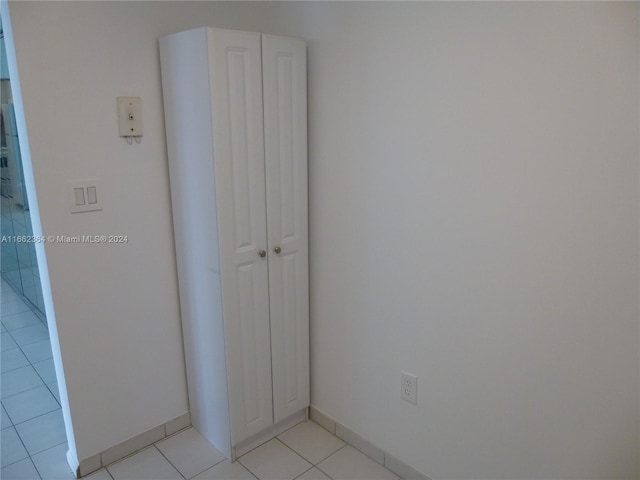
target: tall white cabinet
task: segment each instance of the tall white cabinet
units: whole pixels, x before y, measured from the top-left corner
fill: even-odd
[[[309,399],[307,176],[306,45],[302,40],[247,32],[202,28],[160,38],[161,66],[175,238],[190,406],[193,425],[227,457],[237,456],[257,442],[304,418]]]

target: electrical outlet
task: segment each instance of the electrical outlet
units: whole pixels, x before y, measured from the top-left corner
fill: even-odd
[[[417,406],[417,378],[416,376],[403,371],[401,371],[401,397],[402,399],[411,403]]]

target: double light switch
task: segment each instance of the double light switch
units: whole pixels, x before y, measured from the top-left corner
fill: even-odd
[[[77,213],[102,210],[101,195],[99,191],[99,181],[95,179],[88,179],[84,180],[74,180],[68,182],[69,200],[69,204],[71,213]]]

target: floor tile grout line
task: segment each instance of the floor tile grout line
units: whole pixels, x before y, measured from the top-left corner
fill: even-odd
[[[2,279],[4,283],[8,286],[3,288],[9,288],[10,291],[17,297],[12,300],[18,300],[28,307],[29,311],[30,311],[39,318],[46,323],[46,314],[40,311],[36,305],[28,298],[24,294],[24,286],[22,294],[18,293],[6,280]],[[38,274],[38,279],[40,284],[41,281]],[[37,270],[37,263],[35,267]]]
[[[15,315],[19,313],[29,312],[33,310],[29,304],[29,301],[24,299],[20,295],[16,294],[16,296],[12,298],[6,300],[2,300],[2,303],[0,303],[0,307],[10,305],[20,304],[21,303],[27,307],[27,310],[21,310],[9,313],[4,315],[5,316]],[[37,315],[34,311],[33,314]]]
[[[298,479],[307,473],[311,470],[315,468],[325,475],[331,480],[333,480],[333,477],[331,477],[323,471],[316,466],[318,465],[313,465],[313,466],[298,476],[293,479],[293,480],[297,480]]]
[[[34,467],[40,478],[40,480],[42,480],[42,475],[36,464],[31,456],[29,456],[29,458],[31,461]]]
[[[239,461],[240,458],[250,453],[274,439],[278,437],[276,436],[277,437],[270,438],[266,440],[258,445],[245,452],[241,455],[237,457],[236,461]]]
[[[57,396],[56,397],[56,392],[54,392],[50,386],[52,383],[56,383],[56,390],[57,388],[57,379],[56,381],[47,383],[45,381],[45,385],[60,407],[61,408],[62,408],[61,403]],[[59,390],[58,392],[58,396],[59,394]]]
[[[18,343],[18,346],[22,351],[24,355],[24,350],[23,352],[22,347],[26,347],[27,346],[32,345],[41,341],[49,339],[49,337],[45,337],[47,338],[38,338],[38,339],[21,344],[17,342],[15,343]]]
[[[47,332],[47,337],[30,342],[31,343],[35,343],[35,342],[44,340],[49,337],[48,330],[48,326],[44,324],[40,321],[36,322],[38,323],[35,323],[18,327],[19,328],[14,328],[10,329],[5,326],[5,327],[7,331],[2,333],[9,333],[16,343],[17,343],[13,334],[14,332],[28,328],[31,328],[35,326],[43,326],[46,328]]]
[[[12,424],[6,427],[0,429],[3,430],[10,426],[14,426],[13,422],[6,411],[3,404],[0,403],[1,410],[2,410],[7,417],[11,423]]]
[[[311,422],[316,423],[314,422],[310,418],[305,422],[304,420],[295,424],[284,431],[280,433],[274,437],[268,439],[246,452],[241,455],[238,459],[243,456],[248,454],[253,451],[265,444],[274,439],[278,439],[281,443],[284,443],[278,437],[302,424],[307,422]],[[289,448],[291,448],[286,445],[287,444],[284,445],[288,447]],[[296,453],[298,452],[293,451]]]
[[[15,342],[17,347],[21,352],[24,357],[29,361],[29,365],[24,365],[24,366],[2,372],[0,373],[3,374],[8,373],[27,366],[31,366],[37,375],[41,380],[43,382],[43,386],[47,388],[58,404],[61,408],[60,402],[56,396],[42,376],[35,367],[35,364],[50,360],[52,358],[49,358],[33,363],[29,357],[26,354],[22,347],[16,343],[12,335],[11,337]],[[1,399],[9,398],[13,396],[22,393],[32,389],[28,389],[6,397],[2,397]],[[50,344],[50,338],[48,335],[47,338],[40,341],[43,341],[47,340]],[[26,345],[30,345],[37,342],[33,342]],[[33,387],[33,389],[38,388],[39,387]],[[57,382],[57,377],[55,381]]]
[[[47,334],[47,337],[36,341],[21,345],[17,342],[13,336],[9,330],[8,332],[12,339],[16,343],[18,350],[19,348],[22,354],[32,367],[34,364],[26,354],[22,347],[26,347],[27,346],[32,345],[41,341],[45,341],[51,342],[49,334]],[[16,369],[10,369],[12,370],[3,371],[0,373],[7,373]],[[50,360],[48,358],[42,361]],[[25,365],[22,367],[17,367],[18,368],[23,368]],[[9,350],[14,350],[13,348]],[[35,363],[40,363],[39,361]]]
[[[46,326],[40,323],[40,324],[29,325],[25,327],[19,328],[21,329],[15,329],[4,333],[9,333],[13,339],[20,348],[26,346],[45,340],[50,340],[48,329]],[[42,338],[38,338],[34,340],[31,340],[27,342],[22,342],[22,344],[16,340],[16,339],[12,333],[18,330],[34,327],[35,326],[43,326],[47,331],[47,336]]]
[[[306,461],[314,466],[316,466],[320,463],[336,453],[343,448],[348,444],[338,437],[332,434],[336,438],[342,441],[344,444],[334,451],[325,457],[315,463],[308,459],[298,452],[292,447],[288,445],[282,440],[277,436],[273,438],[277,439],[281,443],[291,450]]]
[[[252,471],[247,465],[243,464],[240,460],[241,456],[236,459],[237,464],[238,463],[247,471],[254,477],[258,480],[262,480],[257,476],[257,474]]]
[[[63,444],[67,443],[66,438],[65,441],[58,443],[57,444],[46,448],[42,450],[32,454],[27,451],[29,454],[29,458],[31,458],[38,455],[43,453],[51,449],[58,447]]]
[[[0,309],[4,311],[2,314],[3,323],[8,331],[7,324],[3,322],[7,321],[10,323],[16,320],[17,317],[26,316],[28,317],[28,315],[24,315],[30,313],[37,318],[39,318],[30,310],[21,311],[8,313],[6,311],[6,307],[3,305]]]
[[[18,300],[23,300],[20,294],[15,291],[11,285],[7,286],[9,287],[2,286],[3,290],[2,294],[3,300],[2,298],[2,303],[13,303],[17,301]],[[4,289],[6,288],[10,290],[10,291],[5,293]]]
[[[261,480],[259,477],[248,468],[241,463],[237,460],[236,460],[247,472],[257,480]]]
[[[37,474],[38,474],[39,478],[39,480],[42,480],[42,476],[31,456],[28,457],[28,458]]]
[[[153,449],[154,447],[159,454],[170,464],[181,477],[185,480],[189,480],[188,478],[184,476],[180,470],[172,463],[158,447],[156,444],[158,442],[154,442],[153,445]]]
[[[46,383],[44,381],[43,384],[28,388],[19,392],[6,396],[4,396],[0,397],[0,401],[4,401],[11,398],[24,393],[34,390],[41,387],[46,387]],[[25,365],[24,367],[20,367],[20,368],[24,368],[32,365]],[[8,371],[12,372],[19,369],[19,368],[14,370]],[[2,374],[7,373],[7,372],[2,372],[4,373]],[[40,377],[39,377],[41,381],[42,381]]]
[[[42,480],[42,478],[31,456],[29,456],[22,459],[7,465],[3,466],[2,469],[4,469],[10,466],[23,461],[25,460],[29,460],[29,461],[38,475],[38,479],[36,480]]]
[[[14,428],[32,420],[34,420],[43,416],[46,415],[50,414],[59,410],[61,410],[61,408],[60,407],[53,410],[37,415],[26,420],[24,420],[18,423],[11,423]]]
[[[3,313],[2,316],[3,319],[23,314],[29,312],[35,314],[33,315],[37,317],[37,316],[31,309],[28,305],[26,305],[22,299],[19,299],[14,302],[6,302],[0,305],[0,309],[4,309],[1,307],[7,308],[6,306],[7,304],[16,303],[23,303],[27,309],[25,310],[14,311],[10,313]]]
[[[38,385],[34,387],[30,387],[26,389],[8,396],[0,398],[0,401],[2,401],[4,406],[4,400],[9,400],[16,396],[27,393],[42,387],[48,388],[44,382],[42,385]],[[7,414],[9,414],[8,410],[7,409]],[[6,411],[6,406],[5,409]]]
[[[185,477],[180,471],[177,466],[173,464],[169,458],[165,456],[163,452],[156,446],[156,447],[167,461],[177,470],[178,470],[181,475],[187,480],[193,479],[195,477],[223,462],[227,460],[225,456],[223,460],[222,460],[208,467],[192,476],[188,478]]]
[[[12,465],[27,458],[31,459],[31,455],[29,455],[29,453],[22,439],[18,433],[16,428],[14,427],[16,426],[12,426],[19,440],[23,447],[25,452],[27,453],[27,457],[24,457],[16,461],[6,465],[2,466],[2,468],[4,468],[10,465]]]
[[[295,477],[291,480],[296,480],[311,470],[315,468],[316,468],[313,464],[312,466],[303,472],[299,475]]]
[[[36,306],[28,299],[16,293],[14,298],[12,298],[9,300],[2,301],[0,305],[0,310],[3,305],[22,304],[27,308],[26,310],[11,312],[12,313],[2,315],[3,317],[7,317],[18,314],[27,312],[31,312],[36,316],[40,318],[43,314],[42,312],[38,311]]]
[[[318,467],[318,465],[328,459],[332,456],[336,454],[340,451],[348,446],[349,444],[345,442],[345,444],[343,445],[337,450],[330,455],[325,458],[317,463],[315,466],[317,467],[324,473],[328,476],[330,476],[328,474]]]
[[[4,300],[1,300],[2,303],[0,305],[16,304],[21,302],[26,305],[30,308],[31,301],[25,296],[17,292],[13,291],[13,295],[9,294]],[[8,288],[14,288],[9,286]]]
[[[106,465],[103,465],[103,468],[108,469],[108,468],[120,463],[134,456],[143,451],[155,446],[154,442],[151,444],[147,445],[135,451],[130,453],[125,456],[114,461]]]
[[[273,438],[277,440],[287,448],[293,452],[304,460],[312,466],[306,470],[299,475],[294,478],[294,480],[298,478],[314,468],[318,468],[321,472],[331,479],[334,480],[329,475],[318,467],[318,464],[330,457],[342,449],[347,445],[346,443],[326,457],[316,463],[314,463],[309,460],[296,451],[291,447],[285,443],[277,436]]]
[[[34,420],[43,416],[50,414],[59,410],[61,411],[61,408],[57,408],[55,409],[45,413],[40,414],[36,416],[23,421],[18,423],[14,423],[13,425],[14,427],[20,425],[21,425],[32,420]]]
[[[9,301],[3,301],[0,305],[0,310],[3,319],[11,319],[16,316],[30,312],[24,301],[20,299],[16,299]],[[21,307],[27,308],[27,310],[22,310]]]
[[[4,333],[8,333],[21,351],[21,352],[25,357],[31,364],[31,362],[27,356],[22,348],[39,342],[42,341],[48,340],[50,343],[50,337],[48,332],[48,328],[45,326],[47,330],[47,336],[44,338],[40,338],[36,340],[26,343],[20,344],[12,334],[11,330]],[[35,325],[31,325],[22,328],[28,328],[33,326]],[[15,330],[20,330],[19,328],[12,331],[16,331]]]
[[[15,344],[15,339],[14,342],[15,346],[8,348],[2,350],[2,352],[7,352],[12,350],[16,350],[14,349],[19,348],[17,344]],[[9,334],[9,332],[3,332],[2,335]]]
[[[343,441],[344,444],[337,449],[333,452],[320,460],[315,464],[313,465],[316,466],[326,460],[348,445],[349,444]],[[335,438],[340,438],[338,437],[337,437]]]
[[[12,288],[11,292],[5,293],[7,294],[2,295],[2,303],[10,303],[14,301],[19,299],[19,295],[15,292],[14,292]],[[4,287],[1,288],[11,288],[11,286],[7,287],[2,286]]]
[[[40,362],[36,362],[36,364],[32,363],[31,364],[32,367],[35,371],[38,376],[42,381],[44,385],[48,387],[47,383],[43,377],[35,366],[37,364],[39,364],[53,359],[48,359]],[[56,380],[57,382],[57,378],[56,376]],[[53,392],[51,392],[52,394],[53,396]],[[55,399],[55,394],[54,397]]]
[[[270,440],[267,440],[267,441],[250,450],[242,455],[236,458],[236,462],[240,464],[245,470],[257,480],[261,480],[255,473],[248,468],[248,466],[244,465],[240,460],[243,456],[247,454],[268,442]],[[231,463],[231,459],[227,459],[230,461]]]
[[[2,371],[1,370],[0,375],[3,374],[15,371],[15,370],[29,366],[31,366],[31,364],[26,364],[15,368],[13,368],[9,370]],[[14,350],[16,349],[11,349]]]
[[[307,421],[303,420],[288,428],[284,431],[278,434],[275,438],[279,437],[279,436],[283,435],[288,432],[299,426],[309,422],[314,422],[309,418]]]
[[[308,460],[303,456],[292,448],[290,447],[276,436],[276,437],[273,438],[283,445],[305,461],[313,466],[315,466],[312,462]]]
[[[156,444],[158,442],[156,442],[152,444],[154,445],[153,446],[160,454],[179,474],[184,480],[188,480],[178,468],[178,467],[171,462],[157,446]]]

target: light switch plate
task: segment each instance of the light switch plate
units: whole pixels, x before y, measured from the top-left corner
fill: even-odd
[[[122,137],[138,137],[142,136],[142,103],[140,97],[117,97],[118,114],[119,124],[119,135]]]
[[[101,187],[101,182],[97,179],[84,179],[80,180],[71,180],[67,181],[69,206],[71,213],[78,213],[102,210],[102,197],[103,191]]]

